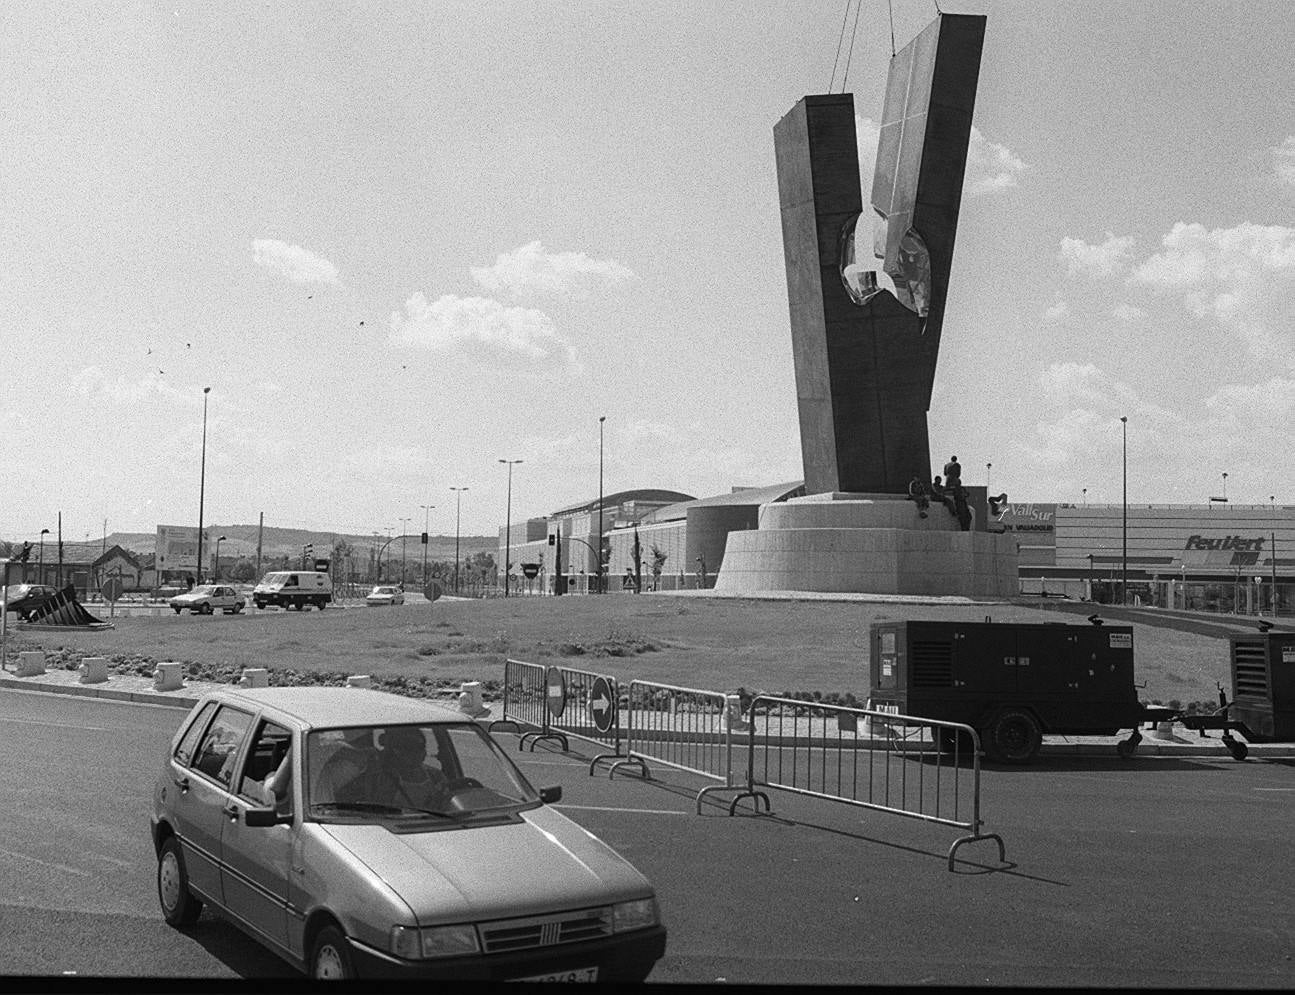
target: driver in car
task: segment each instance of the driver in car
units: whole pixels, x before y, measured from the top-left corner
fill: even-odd
[[[396,807],[435,810],[442,808],[449,798],[449,780],[438,767],[426,763],[427,748],[423,730],[407,726],[394,726],[385,730],[379,738],[380,751],[378,767],[367,780],[367,800],[374,803]]]

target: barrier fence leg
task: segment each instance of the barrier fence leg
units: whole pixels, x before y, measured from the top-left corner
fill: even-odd
[[[947,867],[949,871],[953,871],[956,852],[961,845],[976,842],[983,840],[995,840],[998,845],[1000,863],[1006,863],[1004,842],[998,834],[976,834],[957,839],[952,845],[949,851]]]

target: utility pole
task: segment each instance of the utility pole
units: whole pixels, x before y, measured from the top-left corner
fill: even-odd
[[[256,569],[256,580],[259,582],[261,575],[263,540],[264,512],[260,512],[258,530],[257,554]]]

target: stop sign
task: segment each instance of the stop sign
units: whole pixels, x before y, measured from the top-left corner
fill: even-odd
[[[546,704],[549,712],[555,718],[560,717],[564,711],[566,700],[566,690],[564,677],[560,669],[554,665],[547,669],[546,682]]]

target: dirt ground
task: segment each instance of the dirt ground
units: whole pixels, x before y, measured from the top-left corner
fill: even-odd
[[[116,617],[113,630],[80,633],[10,632],[9,653],[24,648],[131,659],[144,666],[166,659],[213,665],[233,673],[251,666],[307,671],[416,677],[447,682],[502,680],[505,658],[564,665],[615,676],[623,682],[637,678],[708,690],[818,691],[867,697],[868,626],[876,620],[912,618],[1058,622],[1059,615],[1021,605],[939,606],[845,602],[776,601],[618,594],[602,597],[450,599],[391,608],[335,608],[322,612],[249,612],[241,615]],[[1134,625],[1139,697],[1146,701],[1215,701],[1215,681],[1229,682],[1227,641],[1146,625]]]

